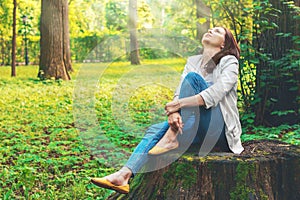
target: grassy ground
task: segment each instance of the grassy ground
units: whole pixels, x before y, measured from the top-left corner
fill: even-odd
[[[145,130],[149,125],[166,119],[163,109],[165,103],[171,100],[175,88],[179,82],[180,73],[186,60],[178,59],[169,60],[144,61],[142,66],[132,66],[125,62],[118,62],[109,64],[75,64],[71,81],[37,80],[38,66],[17,67],[17,78],[10,78],[10,67],[0,67],[0,175],[0,199],[104,199],[112,192],[95,187],[89,183],[89,179],[96,176],[100,177],[112,172],[124,164],[130,153],[143,135]],[[275,128],[251,127],[252,134],[243,134],[243,140],[266,138],[283,140],[295,144],[299,144],[299,125]],[[251,130],[247,128],[245,132]]]
[[[162,110],[164,104],[171,99],[174,87],[170,88],[172,82],[177,81],[184,64],[183,60],[177,60],[144,61],[144,66],[131,66],[127,63],[97,64],[74,64],[75,71],[72,75],[72,80],[67,82],[59,81],[39,81],[36,77],[38,70],[38,66],[17,67],[17,78],[10,78],[10,67],[0,67],[0,139],[0,199],[103,199],[110,194],[110,191],[97,188],[89,183],[89,177],[102,176],[113,171],[124,163],[129,154],[140,139],[146,127],[151,124],[165,119]],[[82,124],[82,116],[88,116],[91,109],[96,117],[95,124]],[[90,91],[92,95],[85,93],[83,98],[75,96],[82,90]]]

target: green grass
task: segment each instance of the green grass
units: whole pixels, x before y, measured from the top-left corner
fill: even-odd
[[[96,176],[100,177],[112,172],[122,165],[142,136],[147,126],[151,124],[165,119],[162,108],[165,103],[171,99],[174,88],[169,87],[170,79],[178,81],[178,77],[171,77],[171,75],[179,76],[185,60],[176,59],[172,60],[143,61],[144,66],[132,66],[127,63],[97,64],[74,64],[75,71],[72,75],[72,81],[55,81],[51,80],[41,81],[37,79],[38,66],[17,67],[17,77],[10,78],[10,67],[0,67],[0,90],[1,94],[0,103],[0,199],[104,199],[112,192],[91,185],[89,179]],[[93,99],[92,103],[83,104],[84,108],[78,113],[84,115],[87,108],[92,108],[96,115],[96,126],[101,127],[96,131],[92,124],[86,129],[80,129],[80,119],[76,119],[74,111],[74,101],[89,101]],[[78,84],[86,84],[85,89],[92,91],[93,97],[87,96],[79,100],[73,95],[83,86]],[[127,98],[119,99],[118,94]],[[124,91],[130,89],[130,94]],[[160,85],[153,84],[158,81]],[[91,77],[96,77],[94,82]],[[115,109],[123,109],[119,111]]]
[[[109,64],[75,64],[71,81],[38,80],[36,76],[38,72],[38,66],[17,67],[17,77],[10,78],[10,67],[0,67],[0,176],[0,199],[105,199],[112,192],[93,186],[89,181],[91,177],[100,177],[110,173],[122,166],[143,135],[148,126],[166,119],[163,108],[166,102],[170,101],[178,81],[185,62],[182,58],[166,60],[143,61],[143,66],[132,66],[126,62],[117,62]],[[282,140],[294,144],[299,144],[299,125],[274,128],[257,127],[253,128],[245,127],[243,131],[256,134],[243,134],[243,140],[268,138]]]

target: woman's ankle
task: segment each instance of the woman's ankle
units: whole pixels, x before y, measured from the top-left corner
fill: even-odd
[[[126,167],[122,167],[119,171],[120,175],[123,176],[125,180],[129,180],[132,175],[132,171],[128,168]]]
[[[167,137],[169,140],[174,142],[177,141],[178,130],[174,130],[170,128],[169,128],[168,132],[169,132],[167,135]]]
[[[127,168],[124,167],[122,168],[116,172],[107,176],[106,175],[106,179],[112,183],[112,184],[117,185],[119,186],[128,184],[130,178],[132,174],[131,170]]]

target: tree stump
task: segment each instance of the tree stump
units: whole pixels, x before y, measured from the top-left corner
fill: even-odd
[[[110,200],[116,199],[121,200],[125,199],[148,200],[165,200],[169,199],[202,200],[259,200],[263,199],[268,200],[300,200],[300,147],[277,141],[263,140],[244,142],[245,151],[240,155],[235,155],[230,153],[212,152],[204,157],[200,157],[194,152],[187,152],[176,161],[164,168],[152,172],[137,174],[130,186],[131,186],[130,193],[126,195],[115,193],[108,198]],[[156,163],[159,163],[162,157],[158,157]]]

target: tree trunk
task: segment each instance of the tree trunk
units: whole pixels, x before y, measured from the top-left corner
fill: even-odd
[[[270,2],[274,8],[279,9],[281,12],[278,17],[260,16],[260,18],[268,18],[270,22],[277,24],[279,28],[273,29],[268,29],[262,32],[257,40],[257,49],[261,49],[261,53],[269,54],[271,62],[268,60],[261,60],[257,67],[256,92],[260,100],[255,107],[256,117],[255,121],[257,125],[278,126],[282,124],[295,124],[299,123],[299,100],[296,99],[300,97],[299,80],[300,73],[299,66],[292,67],[292,61],[287,59],[290,50],[299,50],[299,45],[292,41],[292,36],[296,36],[299,35],[299,19],[294,18],[295,12],[286,4],[278,0],[270,0]],[[287,110],[293,111],[295,112],[284,115],[275,115],[271,113],[274,111],[288,111]],[[292,34],[290,36],[284,37],[276,35],[276,33]],[[285,58],[285,59],[278,67],[273,64]],[[299,6],[299,0],[294,0],[295,4]],[[295,56],[294,61],[299,60],[299,56]],[[291,89],[297,87],[299,89]]]
[[[17,0],[14,0],[13,3],[14,4],[13,11],[13,25],[12,42],[12,54],[11,71],[11,76],[14,77],[16,76],[16,16],[17,4]]]
[[[129,19],[128,24],[130,35],[130,60],[132,65],[140,65],[139,51],[138,49],[137,30],[137,0],[129,0]]]
[[[209,19],[210,13],[210,8],[206,6],[203,0],[196,0],[195,2],[197,10],[196,13],[197,20],[198,20],[196,25],[197,25],[197,33],[196,37],[198,41],[201,41],[203,34],[207,32],[207,31],[210,27],[210,17]],[[201,23],[198,21],[202,18],[206,18],[206,22]]]
[[[240,155],[236,155],[229,153],[214,152],[204,157],[198,157],[195,153],[189,152],[184,154],[179,160],[164,168],[154,172],[138,174],[132,181],[129,195],[123,195],[115,193],[108,198],[109,200],[116,199],[121,200],[126,199],[149,200],[166,200],[170,199],[201,200],[250,200],[254,199],[277,200],[295,200],[300,199],[300,147],[276,141],[263,140],[244,143],[245,151]],[[164,161],[165,157],[163,156],[156,159],[156,165]]]
[[[65,6],[64,5],[62,9],[63,15],[62,13],[63,19],[63,55],[64,63],[65,63],[67,71],[69,72],[73,72],[74,71],[71,64],[71,58],[70,47],[69,30],[69,17],[68,19],[69,14],[68,7],[68,3],[66,3]]]
[[[40,45],[41,47],[39,72],[38,76],[42,79],[48,79],[53,78],[57,79],[70,80],[70,77],[68,72],[71,68],[69,41],[68,29],[68,25],[65,23],[68,23],[68,11],[68,0],[62,0],[59,1],[55,0],[42,0],[41,25],[40,24],[41,36]]]

